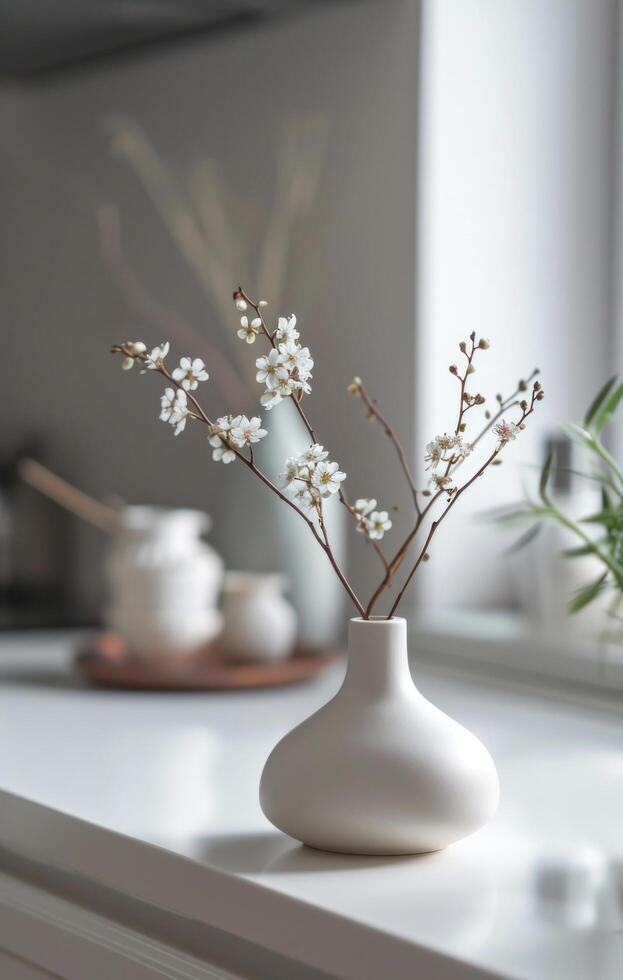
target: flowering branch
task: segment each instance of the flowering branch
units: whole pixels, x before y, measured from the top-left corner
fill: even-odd
[[[123,357],[122,367],[127,370],[139,362],[143,373],[154,370],[169,383],[161,397],[160,419],[173,427],[176,436],[184,430],[189,419],[207,425],[213,460],[227,464],[239,459],[272,492],[303,519],[328,558],[345,591],[362,617],[369,620],[379,596],[389,588],[432,507],[445,494],[448,503],[441,514],[431,525],[423,545],[387,616],[392,618],[419,565],[428,559],[428,548],[437,528],[463,493],[496,461],[503,446],[514,439],[543,396],[540,384],[534,381],[530,403],[514,399],[529,386],[521,381],[516,392],[505,400],[498,396],[499,408],[493,418],[486,412],[487,424],[470,445],[465,439],[467,411],[486,402],[484,396],[467,392],[467,378],[476,371],[473,362],[477,350],[486,350],[490,343],[471,334],[469,347],[464,341],[459,346],[466,360],[463,372],[451,364],[450,371],[460,382],[458,418],[453,434],[437,436],[426,448],[425,460],[433,471],[430,481],[433,489],[418,490],[399,437],[357,377],[348,390],[362,398],[370,418],[379,421],[395,449],[413,499],[416,516],[415,524],[392,558],[388,558],[379,542],[392,527],[387,510],[377,510],[377,500],[362,497],[351,503],[342,487],[346,475],[317,441],[315,430],[301,404],[310,390],[314,362],[307,347],[300,345],[295,316],[280,317],[274,330],[269,329],[264,315],[265,301],[254,302],[240,287],[233,295],[240,317],[239,339],[252,345],[259,336],[268,341],[269,351],[256,359],[256,381],[265,387],[259,402],[268,412],[285,400],[292,402],[311,440],[311,445],[286,460],[278,487],[257,465],[253,447],[268,434],[259,417],[225,415],[212,421],[193,392],[209,377],[203,360],[184,356],[171,372],[164,363],[170,348],[167,342],[149,352],[143,342],[126,342],[111,349]],[[384,576],[365,607],[361,602],[335,558],[326,524],[324,507],[333,495],[344,506],[383,564]],[[489,429],[493,428],[499,443],[475,474],[460,487],[453,482],[454,473]],[[517,423],[499,420],[504,412],[518,404],[522,413]],[[430,498],[425,505],[420,502],[420,496]]]
[[[393,604],[387,618],[392,618],[403,596],[420,564],[428,559],[428,548],[436,531],[462,494],[478,479],[482,476],[490,465],[495,462],[503,447],[510,441],[514,440],[518,431],[524,428],[525,420],[533,413],[536,400],[542,400],[543,394],[540,384],[536,382],[533,387],[530,404],[524,401],[521,403],[522,413],[518,423],[503,423],[498,434],[500,439],[499,443],[481,467],[459,488],[454,491],[445,509],[437,520],[432,522],[429,532],[415,562]]]
[[[461,376],[456,365],[449,366],[450,373],[458,377],[460,383],[459,410],[454,436],[440,436],[427,446],[426,459],[432,467],[445,461],[445,469],[441,476],[434,476],[432,481],[437,491],[432,494],[426,489],[422,495],[430,497],[428,504],[419,510],[413,527],[393,557],[386,564],[386,573],[374,592],[366,608],[366,616],[370,617],[377,601],[383,592],[391,586],[392,579],[405,559],[411,544],[418,534],[430,510],[439,499],[451,487],[450,472],[458,469],[480,441],[494,427],[498,419],[510,408],[524,404],[516,398],[519,394],[528,390],[528,384],[539,373],[538,368],[534,370],[527,381],[520,380],[515,391],[505,398],[499,394],[495,397],[500,407],[495,415],[485,412],[486,424],[470,444],[464,442],[463,437],[466,427],[464,419],[467,409],[484,404],[485,398],[480,393],[472,395],[466,391],[466,382],[469,375],[474,373],[473,362],[476,351],[489,349],[489,341],[483,338],[477,342],[474,332],[470,337],[471,348],[468,353],[467,342],[460,342],[459,349],[467,358],[465,373]],[[544,395],[538,384],[535,391],[541,391],[539,401]],[[353,385],[360,385],[360,379],[355,379]]]
[[[289,507],[303,519],[324,551],[347,593],[360,613],[364,616],[364,608],[341,570],[332,550],[325,528],[320,504],[319,513],[319,522],[323,533],[322,538],[312,520],[261,471],[255,462],[252,445],[268,434],[260,426],[260,418],[249,419],[245,416],[223,417],[213,423],[192,392],[199,380],[207,380],[208,376],[199,358],[187,365],[190,359],[182,357],[179,368],[170,373],[163,362],[168,351],[168,343],[147,354],[145,345],[140,342],[129,342],[125,344],[113,346],[112,352],[122,354],[124,358],[123,367],[128,371],[136,361],[142,362],[147,370],[154,370],[165,378],[174,388],[166,388],[161,400],[161,419],[174,425],[176,435],[183,431],[188,418],[205,423],[211,431],[210,442],[213,447],[213,458],[228,463],[237,458]],[[186,406],[189,400],[195,410],[191,412]],[[248,458],[242,451],[243,446],[249,449]]]

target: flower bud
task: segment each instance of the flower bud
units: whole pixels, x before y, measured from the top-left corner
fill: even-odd
[[[518,387],[519,391],[526,391],[527,389],[527,385],[525,381],[526,380],[521,379],[518,384]]]
[[[268,302],[265,300],[260,300],[258,303],[258,307],[262,307],[260,308],[266,307],[268,306]]]
[[[460,349],[462,353],[466,353],[466,343],[463,341],[461,341],[459,345],[459,349]]]
[[[449,371],[451,374],[456,376],[458,373],[458,369],[457,365],[453,364],[449,366]]]
[[[475,369],[474,365],[470,363],[467,368],[467,374],[471,374],[475,373]]]
[[[138,355],[146,352],[146,345],[142,342],[138,341],[136,342],[127,342],[126,346],[129,352],[133,354]]]
[[[358,394],[362,385],[362,381],[360,377],[355,376],[352,381],[347,387],[347,391],[352,394]]]
[[[236,308],[238,311],[243,312],[247,309],[247,304],[244,298],[240,289],[238,289],[233,293],[233,297]]]
[[[482,350],[486,350],[490,348],[490,342],[488,339],[484,338],[480,338],[478,342],[478,348]]]
[[[127,357],[123,359],[121,365],[122,369],[127,371],[133,368],[134,363],[134,359],[131,357]]]

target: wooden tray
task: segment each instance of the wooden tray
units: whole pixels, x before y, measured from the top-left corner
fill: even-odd
[[[112,688],[141,690],[180,691],[255,689],[296,684],[312,679],[336,661],[340,655],[334,650],[314,650],[303,647],[296,648],[288,660],[273,664],[237,662],[225,658],[221,649],[215,644],[196,654],[187,656],[163,655],[148,662],[128,657],[122,638],[113,633],[105,632],[93,635],[75,656],[76,670],[91,684]]]

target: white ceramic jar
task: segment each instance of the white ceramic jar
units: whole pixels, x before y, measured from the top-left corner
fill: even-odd
[[[229,572],[225,574],[223,590],[223,630],[221,639],[225,653],[230,659],[259,662],[274,662],[286,659],[292,652],[297,634],[297,621],[294,609],[283,595],[287,580],[283,575]]]
[[[260,801],[265,815],[275,826],[301,842],[324,850],[375,855],[405,854],[438,850],[474,832],[488,821],[497,809],[499,790],[496,769],[487,750],[476,737],[425,699],[414,686],[408,663],[406,622],[401,618],[386,620],[351,619],[349,626],[349,651],[346,677],[336,697],[282,739],[269,756],[261,778]]]
[[[114,537],[107,563],[110,601],[105,617],[108,627],[121,634],[133,655],[148,657],[164,653],[193,651],[214,638],[221,628],[222,619],[217,607],[223,572],[222,560],[200,536],[209,529],[209,517],[201,511],[137,506],[128,506],[121,514],[119,530]]]

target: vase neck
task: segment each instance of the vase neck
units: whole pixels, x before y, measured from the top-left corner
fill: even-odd
[[[413,693],[414,687],[409,668],[408,657],[406,621],[401,617],[390,620],[373,620],[351,619],[349,623],[348,648],[348,664],[342,691],[357,698],[373,700],[401,693]]]

